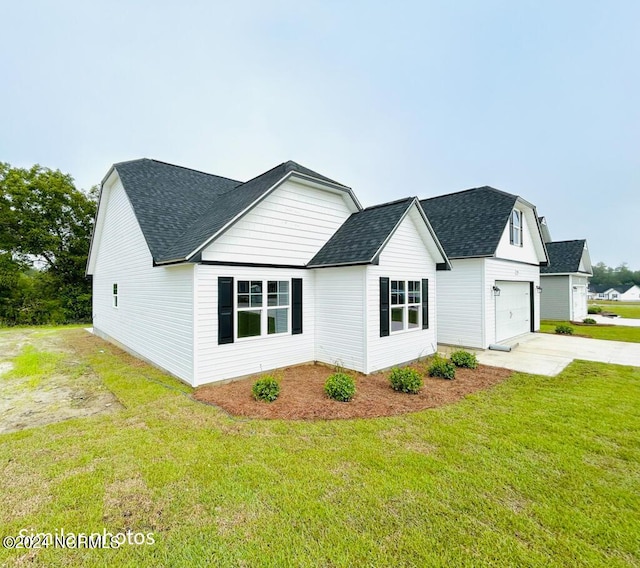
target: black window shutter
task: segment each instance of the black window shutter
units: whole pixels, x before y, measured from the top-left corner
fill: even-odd
[[[292,278],[292,334],[303,334],[303,299],[302,278]]]
[[[390,315],[389,304],[390,300],[389,287],[389,278],[381,277],[380,280],[380,337],[389,336],[389,321]]]
[[[429,290],[429,279],[422,279],[422,329],[429,329],[429,315],[428,311],[429,305],[429,296],[428,298]]]
[[[218,277],[218,344],[222,344],[233,343],[234,339],[234,324],[233,295],[234,281],[233,277]]]
[[[512,211],[510,217],[510,244],[515,244],[514,241],[514,225],[513,223],[514,211]]]

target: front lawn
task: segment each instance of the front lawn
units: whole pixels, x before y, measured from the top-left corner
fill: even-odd
[[[636,319],[640,319],[640,302],[617,302],[595,301],[589,301],[589,306],[594,305],[601,306],[604,311],[612,312],[618,314],[620,317]]]
[[[117,550],[0,550],[0,565],[86,566],[91,565],[148,566],[628,566],[640,563],[640,441],[640,368],[575,361],[557,378],[517,374],[496,386],[448,406],[392,418],[324,421],[236,420],[220,410],[189,399],[191,389],[80,330],[61,330],[64,340],[75,351],[64,358],[90,367],[125,407],[116,412],[0,435],[1,488],[0,533],[14,536],[23,528],[46,532],[138,531],[153,534],[156,544],[125,544]]]
[[[561,325],[568,325],[574,328],[574,335],[588,337],[598,339],[640,343],[640,327],[634,327],[607,325],[576,325],[567,321],[560,321],[542,320],[540,330],[541,332],[554,334],[556,326]]]

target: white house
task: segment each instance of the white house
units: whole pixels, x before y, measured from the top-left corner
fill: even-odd
[[[588,299],[597,300],[617,300],[619,295],[618,290],[612,287],[603,285],[596,285],[590,284],[588,290]]]
[[[617,300],[622,301],[640,301],[640,287],[634,284],[635,285],[628,285],[624,286],[616,287],[618,294]]]
[[[350,188],[292,162],[286,162],[244,183],[153,160],[143,159],[115,164],[103,180],[87,272],[93,276],[93,326],[96,333],[194,386],[316,360],[368,373],[428,355],[436,351],[436,270],[449,270],[450,263],[416,197],[363,209]]]
[[[580,321],[587,317],[587,301],[588,279],[592,274],[592,268],[586,240],[569,240],[567,241],[554,241],[546,243],[549,259],[548,266],[541,267],[541,315],[542,319]]]
[[[540,266],[549,262],[535,207],[520,197],[489,187],[480,187],[420,201],[451,263],[452,270],[437,273],[437,295],[438,341],[444,344],[483,348],[540,329]]]
[[[630,285],[620,286],[615,287],[590,285],[588,294],[590,299],[599,300],[628,301],[640,301],[640,287],[634,284]]]

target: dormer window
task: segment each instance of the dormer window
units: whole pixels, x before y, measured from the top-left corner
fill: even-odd
[[[510,220],[510,244],[517,246],[522,246],[522,212],[516,209],[513,209]]]

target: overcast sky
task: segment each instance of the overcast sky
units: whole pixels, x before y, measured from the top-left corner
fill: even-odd
[[[640,8],[638,0],[470,1],[240,1],[37,1],[3,2],[0,41],[0,160],[16,166],[42,165],[70,173],[82,189],[99,183],[112,163],[142,157],[154,158],[245,181],[289,158],[352,187],[364,206],[413,195],[423,198],[486,184],[524,197],[547,218],[554,240],[587,238],[593,261],[640,269]]]

